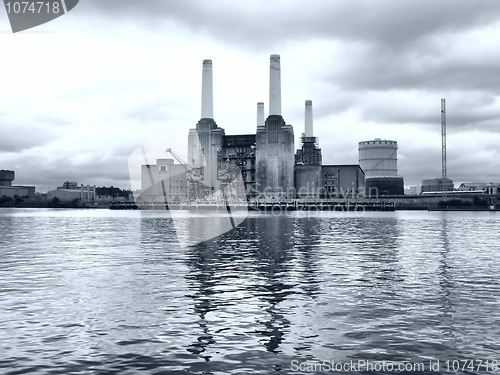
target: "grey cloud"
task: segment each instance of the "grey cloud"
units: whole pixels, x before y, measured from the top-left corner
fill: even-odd
[[[129,182],[127,163],[127,157],[123,156],[119,156],[111,157],[106,160],[100,160],[100,155],[96,155],[88,163],[76,165],[68,161],[68,157],[60,156],[49,161],[51,162],[44,162],[43,157],[36,159],[31,156],[19,157],[9,160],[4,163],[16,171],[16,177],[15,184],[35,185],[39,191],[44,185],[54,189],[65,181],[74,181],[80,184],[87,184],[100,186],[107,185],[113,185],[121,188]]]
[[[393,124],[397,126],[401,124],[417,124],[422,127],[440,127],[441,121],[440,104],[442,99],[434,92],[425,92],[430,100],[425,102],[430,104],[426,106],[417,105],[410,99],[397,100],[402,91],[397,92],[389,92],[384,95],[385,100],[370,100],[369,94],[364,98],[358,98],[356,103],[351,105],[357,105],[363,119],[388,125]],[[446,99],[447,127],[451,129],[457,129],[475,127],[490,131],[499,132],[498,121],[500,117],[500,106],[496,104],[494,96],[488,94],[463,92],[465,93],[456,92]]]
[[[110,19],[143,22],[147,19],[155,28],[163,20],[172,20],[188,27],[196,32],[205,31],[218,38],[232,42],[244,43],[250,46],[267,48],[271,45],[286,40],[318,38],[342,38],[352,40],[364,40],[396,47],[400,47],[419,39],[424,35],[464,30],[498,20],[500,9],[496,0],[484,0],[479,3],[462,0],[445,0],[437,1],[425,0],[401,1],[397,2],[388,0],[347,2],[317,1],[311,3],[302,1],[240,3],[232,1],[223,1],[216,3],[191,0],[137,2],[132,0],[88,0],[79,8],[82,12],[89,11]]]
[[[428,44],[420,44],[414,47],[397,51],[379,46],[371,46],[361,51],[353,51],[348,63],[338,70],[329,74],[325,78],[344,89],[360,90],[364,89],[376,90],[410,89],[447,91],[454,90],[481,90],[496,94],[500,94],[500,78],[497,61],[489,60],[484,60],[482,56],[474,56],[468,61],[446,61],[446,50],[431,52],[435,47]]]
[[[458,143],[452,138],[448,138],[447,166],[447,175],[457,183],[466,181],[481,182],[500,181],[500,170],[499,165],[500,157],[500,153],[487,146],[487,148],[493,155],[489,158],[485,158],[484,155],[480,155],[481,150],[474,150],[472,145]],[[441,158],[440,137],[436,132],[436,137],[432,140],[432,144],[411,145],[403,143],[398,144],[399,148],[398,173],[404,176],[406,185],[415,185],[420,184],[422,179],[437,178],[441,176]],[[470,133],[471,140],[475,134]]]
[[[19,152],[31,149],[35,147],[42,146],[47,144],[54,140],[54,136],[50,131],[46,130],[41,126],[37,127],[23,124],[12,125],[10,124],[0,124],[0,153],[7,152],[13,152],[11,153]]]
[[[500,160],[500,152],[495,151],[490,159],[483,156],[475,155],[468,152],[458,153],[456,152],[450,155],[447,167],[448,174],[456,181],[483,182],[500,182],[500,170],[498,161]]]
[[[358,104],[358,96],[348,92],[337,92],[332,95],[321,96],[319,101],[313,101],[314,119],[316,121],[321,119],[332,115],[332,113],[338,115],[343,112],[347,111],[354,107]],[[301,108],[300,115],[303,119],[304,114],[304,110]],[[301,126],[303,125],[301,121]]]
[[[441,158],[440,151],[437,147],[435,151],[424,153],[420,150],[404,150],[404,159],[398,161],[398,173],[404,177],[405,185],[420,185],[423,179],[441,178]],[[482,159],[470,158],[462,158],[455,154],[450,153],[447,165],[447,174],[456,184],[460,182],[470,181],[475,182],[500,182],[500,174],[497,161],[491,161],[485,164]]]
[[[364,1],[337,3],[329,1],[303,2],[255,2],[250,5],[226,1],[214,3],[185,0],[179,1],[151,1],[144,3],[129,0],[111,1],[88,0],[82,9],[99,13],[105,17],[141,22],[145,20],[153,22],[170,19],[195,31],[204,31],[217,38],[230,42],[237,42],[239,47],[264,49],[289,40],[321,38],[344,41],[345,61],[331,61],[332,69],[317,74],[315,78],[332,83],[332,91],[340,95],[323,107],[315,107],[316,118],[352,108],[359,108],[366,119],[379,122],[435,124],[437,115],[434,108],[419,112],[413,111],[410,102],[407,106],[391,107],[390,101],[385,105],[373,107],[359,93],[363,91],[416,90],[433,93],[437,100],[453,91],[481,91],[494,95],[499,93],[500,79],[496,62],[476,56],[467,61],[448,60],[444,58],[447,52],[446,40],[454,38],[454,33],[464,32],[497,21],[500,17],[500,6],[496,0],[481,1],[481,5],[469,1],[455,0],[429,1]],[[497,110],[483,111],[485,103],[464,103],[463,110],[451,126],[485,125],[499,115]],[[144,108],[130,114],[134,117],[152,116],[154,120],[163,114],[148,111]]]
[[[450,131],[473,127],[495,131],[500,112],[494,96],[499,95],[500,79],[496,62],[476,56],[466,62],[447,59],[446,41],[479,26],[485,26],[500,19],[500,5],[497,0],[486,0],[478,2],[457,0],[367,1],[344,2],[322,1],[308,2],[302,1],[258,2],[246,3],[230,1],[213,2],[192,0],[152,0],[145,2],[126,0],[86,0],[72,11],[72,17],[101,17],[110,23],[110,32],[122,24],[134,23],[160,32],[165,24],[176,25],[181,33],[202,34],[232,45],[239,49],[279,52],[278,46],[289,46],[288,42],[327,40],[339,42],[345,61],[331,61],[313,77],[327,86],[320,99],[314,98],[316,120],[351,109],[361,114],[362,119],[385,124],[411,123],[425,128],[436,127],[436,140],[439,145],[439,98],[446,95],[448,101],[448,122]],[[71,180],[87,184],[121,184],[128,180],[127,157],[134,147],[123,144],[113,150],[106,160],[97,154],[85,165],[70,164],[62,155],[48,165],[33,157],[11,159],[10,166],[22,166],[16,170],[19,181],[46,185]],[[408,183],[417,184],[423,179],[440,176],[440,154],[438,145],[434,151],[424,152],[420,149],[401,147],[400,172]],[[14,129],[1,126],[0,151],[21,151],[49,142],[53,136],[36,128],[28,131],[30,137],[24,137]],[[141,107],[129,108],[126,117],[139,123],[166,120],[169,109],[159,102]],[[334,150],[326,140],[321,140],[326,163],[357,163],[356,141],[339,150]],[[411,101],[390,101],[391,94],[408,93],[414,90],[435,97],[436,104],[417,111]],[[478,162],[466,162],[460,176],[481,180],[496,164],[478,166]],[[87,91],[88,96],[109,91],[105,86],[115,87],[114,82],[106,82],[97,88],[92,82]],[[294,122],[297,134],[303,130],[302,103],[294,114],[285,117],[301,120]],[[370,94],[379,92],[386,93],[387,103],[371,99]],[[335,134],[335,140],[342,139],[342,124],[333,124],[341,131]],[[453,158],[450,165],[452,171],[456,162]]]

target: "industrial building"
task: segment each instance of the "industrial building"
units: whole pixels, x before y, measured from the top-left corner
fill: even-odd
[[[404,194],[407,195],[418,195],[420,192],[420,187],[415,185],[411,185],[413,186],[410,186],[404,190]]]
[[[302,147],[296,151],[295,156],[294,179],[294,184],[297,198],[314,198],[314,199],[326,197],[327,191],[322,181],[322,155],[321,150],[318,145],[318,139],[314,136],[313,129],[313,112],[311,100],[305,100],[305,112],[304,117],[305,131],[302,135],[301,139]]]
[[[47,192],[47,198],[52,199],[56,198],[62,201],[69,201],[78,200],[83,203],[96,202],[96,185],[92,186],[88,185],[84,186],[83,183],[78,189],[78,184],[75,182],[65,182],[62,186],[55,189]]]
[[[324,187],[320,198],[343,197],[351,197],[356,195],[365,196],[369,193],[364,191],[365,183],[365,173],[359,165],[323,165],[321,169],[321,186]]]
[[[435,179],[430,179],[422,180],[421,189],[421,193],[440,193],[444,191],[454,191],[454,184],[452,180],[448,178],[443,179],[441,178],[437,178]]]
[[[186,163],[176,157],[180,164],[174,164],[174,159],[159,159],[156,165],[143,165],[141,173],[141,198],[146,201],[160,200],[164,198],[181,200],[202,197],[219,198],[230,193],[234,199],[262,199],[325,198],[348,194],[358,195],[364,193],[365,175],[360,165],[322,165],[322,154],[313,131],[312,100],[305,100],[304,125],[305,131],[302,135],[300,148],[295,150],[293,125],[287,124],[282,114],[281,97],[281,63],[279,54],[270,55],[269,106],[269,114],[265,119],[264,102],[257,103],[257,118],[255,134],[226,135],[225,130],[216,123],[213,113],[213,73],[211,60],[204,60],[202,67],[202,86],[201,117],[195,128],[189,129],[188,140],[188,159]],[[176,184],[171,184],[159,168],[160,162],[166,165],[166,169],[175,174]],[[177,192],[175,186],[183,188],[185,193]],[[242,180],[240,184],[233,183],[238,179]]]
[[[166,197],[169,202],[180,201],[186,200],[187,196],[187,181],[186,176],[187,170],[183,165],[174,163],[174,159],[166,158],[156,159],[156,164],[143,165],[141,173],[141,199],[145,201],[154,201],[159,197]]]
[[[57,188],[58,189],[70,189],[74,190],[78,189],[78,184],[79,183],[75,182],[65,181],[62,186]]]
[[[203,60],[202,81],[202,99],[201,118],[198,122],[195,129],[190,129],[188,141],[188,163],[191,168],[203,168],[203,183],[213,192],[220,190],[220,180],[217,172],[226,165],[236,165],[241,169],[245,192],[240,192],[252,197],[263,194],[272,197],[295,198],[294,185],[294,134],[292,126],[286,124],[281,112],[281,68],[279,55],[270,55],[269,116],[264,121],[264,105],[261,101],[257,105],[257,130],[255,134],[234,135],[230,136],[226,135],[224,129],[217,126],[213,118],[213,87],[212,60]]]
[[[358,148],[359,152],[359,164],[365,173],[365,186],[367,197],[380,196],[404,195],[404,182],[403,177],[397,175],[397,151],[398,149],[397,142],[393,140],[383,140],[379,138],[372,140],[359,142]]]
[[[489,183],[461,183],[457,190],[463,192],[473,192],[491,194],[500,194],[500,183],[495,183],[491,182]]]
[[[23,198],[35,198],[35,186],[13,186],[12,183],[15,178],[15,172],[10,170],[0,170],[0,197],[4,196],[12,198],[18,197]]]
[[[64,202],[78,201],[78,203],[89,203],[94,204],[109,203],[117,201],[127,201],[131,199],[128,192],[115,187],[96,187],[96,185],[85,185],[81,184],[80,186],[75,182],[65,181],[63,185],[47,193],[47,198],[50,200],[56,198]]]

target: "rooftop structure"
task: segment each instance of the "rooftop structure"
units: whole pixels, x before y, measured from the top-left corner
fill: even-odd
[[[0,170],[0,197],[5,196],[13,198],[15,197],[26,198],[31,198],[35,197],[35,186],[13,186],[12,182],[15,178],[15,172],[10,170]]]
[[[12,186],[12,182],[15,178],[15,173],[14,171],[6,170],[0,170],[0,186]]]

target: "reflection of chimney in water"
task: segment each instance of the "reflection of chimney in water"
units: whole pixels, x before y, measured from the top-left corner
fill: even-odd
[[[201,118],[208,118],[213,119],[213,87],[212,64],[212,60],[203,60],[202,83],[202,99]]]
[[[306,100],[305,103],[305,137],[313,137],[313,121],[312,104],[312,100]]]
[[[270,56],[270,88],[269,111],[269,115],[281,115],[281,89],[280,66],[280,55],[274,54]]]

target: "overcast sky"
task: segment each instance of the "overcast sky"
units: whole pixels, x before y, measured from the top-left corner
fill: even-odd
[[[65,16],[26,32],[11,34],[5,10],[0,11],[1,80],[0,99],[0,169],[16,170],[16,184],[36,185],[38,192],[53,189],[67,180],[85,184],[129,187],[128,157],[138,146],[156,139],[183,156],[187,154],[187,134],[200,118],[202,60],[212,58],[214,79],[214,119],[229,134],[254,133],[256,125],[256,103],[263,100],[268,111],[269,54],[281,54],[282,112],[286,122],[294,126],[297,144],[304,127],[304,100],[313,100],[315,135],[319,137],[324,164],[358,164],[358,142],[375,138],[389,139],[398,141],[398,173],[405,178],[405,185],[420,184],[422,179],[439,177],[441,173],[441,139],[440,98],[446,98],[448,133],[448,176],[456,182],[500,182],[500,4],[499,0],[314,1],[292,0],[260,1],[134,0],[83,0]]]

